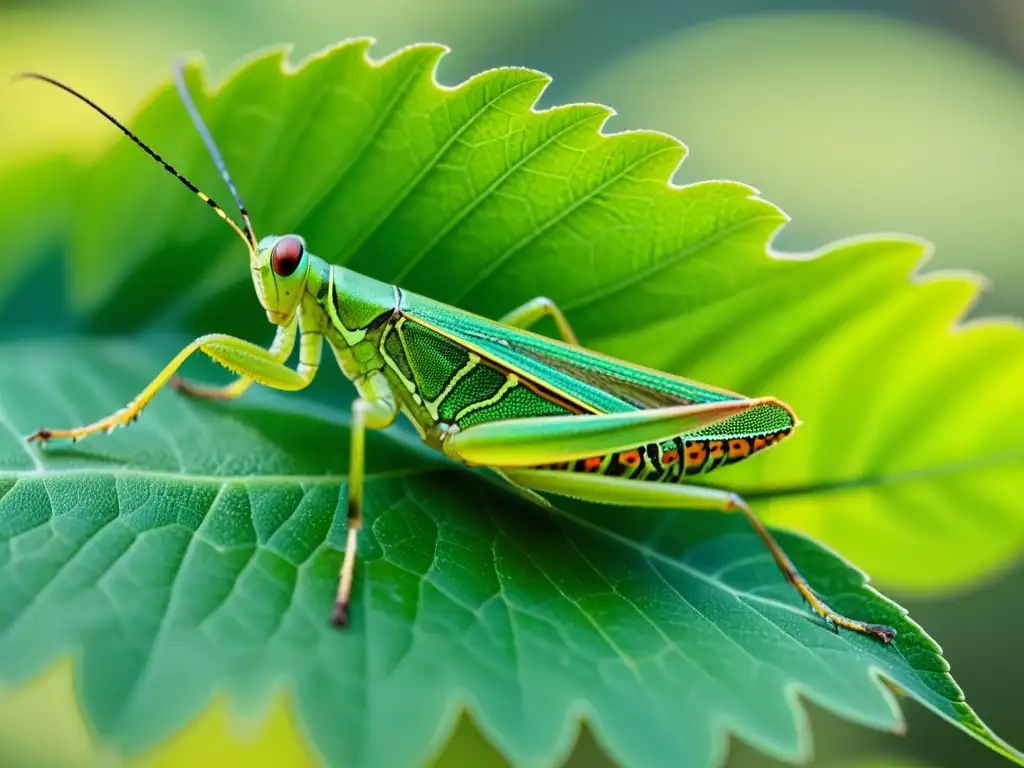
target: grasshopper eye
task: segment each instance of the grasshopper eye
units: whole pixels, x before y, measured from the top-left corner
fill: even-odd
[[[293,274],[300,264],[304,251],[302,243],[297,237],[291,236],[281,237],[274,246],[271,256],[271,265],[274,273],[281,277],[287,277]]]

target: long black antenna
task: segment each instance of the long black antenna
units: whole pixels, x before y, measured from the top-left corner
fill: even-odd
[[[11,80],[36,79],[53,85],[68,93],[86,104],[104,117],[186,187],[200,198],[234,229],[247,245],[251,252],[255,252],[255,241],[250,225],[247,232],[242,230],[213,199],[202,192],[189,180],[166,161],[116,118],[90,99],[66,84],[49,76],[32,72],[24,72],[12,76]],[[248,217],[242,212],[248,226]]]
[[[201,116],[188,90],[183,73],[183,61],[179,58],[174,64],[173,69],[175,84],[180,97],[186,108],[209,153],[231,193],[241,214],[250,243],[254,249],[257,245],[256,239],[247,210],[232,179],[221,154],[213,138]]]

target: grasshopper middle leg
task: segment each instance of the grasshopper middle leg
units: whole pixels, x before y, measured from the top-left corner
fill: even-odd
[[[577,336],[558,305],[549,298],[541,296],[527,302],[513,310],[501,318],[501,322],[518,328],[527,329],[545,316],[550,316],[555,322],[563,341],[578,347],[579,343]]]
[[[348,523],[347,539],[343,563],[340,572],[336,598],[331,618],[333,624],[340,627],[348,626],[350,602],[359,532],[362,526],[363,514],[363,491],[365,471],[365,434],[367,429],[383,429],[393,423],[399,411],[397,403],[384,375],[377,371],[355,382],[360,396],[353,402],[350,438],[350,463],[347,511]]]

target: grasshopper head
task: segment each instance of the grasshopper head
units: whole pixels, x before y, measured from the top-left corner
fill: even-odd
[[[305,291],[310,262],[303,238],[297,235],[291,234],[282,236],[268,236],[261,240],[251,261],[251,271],[254,285],[259,299],[272,323],[283,325],[292,318]]]

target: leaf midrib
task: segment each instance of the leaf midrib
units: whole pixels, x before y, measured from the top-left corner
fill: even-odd
[[[1011,451],[995,456],[986,456],[895,472],[883,473],[856,478],[818,483],[800,484],[750,491],[743,494],[747,499],[766,499],[834,492],[859,488],[870,488],[907,482],[980,469],[986,469],[1020,461],[1024,463],[1024,445],[1019,450]],[[729,489],[740,492],[735,486]]]
[[[11,479],[16,481],[58,479],[81,477],[102,477],[125,478],[174,482],[191,485],[258,485],[297,484],[309,486],[327,485],[347,482],[348,473],[334,473],[319,475],[279,474],[257,475],[219,475],[180,473],[168,470],[150,470],[126,467],[108,468],[83,468],[56,470],[0,471],[0,480]],[[441,464],[436,467],[421,467],[363,473],[367,480],[426,474],[449,469]]]
[[[56,470],[39,469],[25,470],[0,470],[0,480],[41,480],[96,476],[148,479],[197,485],[201,484],[212,485],[232,484],[251,485],[295,484],[314,486],[347,482],[348,473],[311,474],[225,475],[182,473],[166,470],[152,470],[129,467],[80,468]],[[1024,460],[1024,446],[1018,451],[1010,451],[995,457],[983,457],[902,471],[821,483],[799,484],[743,491],[741,486],[728,486],[729,490],[739,493],[749,499],[769,499],[831,492],[888,485],[985,468],[991,468]],[[366,472],[364,477],[369,480],[431,474],[453,470],[453,465],[439,464],[435,466]],[[726,487],[718,483],[695,484],[710,487]]]

